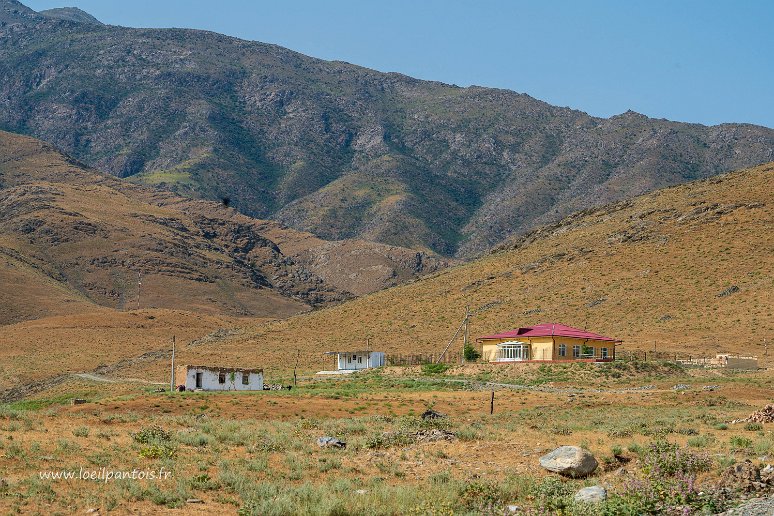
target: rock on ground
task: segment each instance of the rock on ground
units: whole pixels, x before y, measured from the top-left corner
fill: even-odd
[[[319,447],[323,448],[327,448],[331,447],[336,448],[346,448],[346,443],[338,439],[328,436],[324,436],[317,439],[317,443]]]
[[[558,473],[562,475],[576,478],[580,477],[584,477],[595,471],[598,466],[598,462],[592,454],[586,450],[576,446],[562,446],[541,457],[539,461],[541,466],[550,471]]]
[[[576,502],[596,503],[604,501],[608,495],[605,488],[597,485],[583,488],[576,493],[574,498]]]
[[[719,516],[728,515],[751,516],[771,516],[774,512],[774,496],[766,498],[761,498],[753,499],[735,508],[730,509]]]

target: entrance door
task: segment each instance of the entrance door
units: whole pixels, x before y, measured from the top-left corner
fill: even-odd
[[[201,389],[203,384],[203,373],[201,372],[197,372],[196,375],[196,387],[197,389]]]

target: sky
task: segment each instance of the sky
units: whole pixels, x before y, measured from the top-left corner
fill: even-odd
[[[273,43],[322,59],[345,61],[383,71],[399,72],[418,78],[466,86],[477,85],[515,90],[559,106],[568,106],[604,118],[630,109],[652,117],[707,124],[745,122],[774,127],[774,1],[766,0],[563,0],[379,0],[21,0],[37,11],[65,5],[79,7],[106,23],[134,27],[181,27],[205,29],[245,39]]]

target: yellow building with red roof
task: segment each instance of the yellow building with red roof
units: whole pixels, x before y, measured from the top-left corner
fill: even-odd
[[[615,359],[615,349],[621,340],[557,323],[544,323],[533,326],[523,327],[495,334],[480,337],[475,340],[482,345],[482,359],[492,362],[553,361],[611,361]]]

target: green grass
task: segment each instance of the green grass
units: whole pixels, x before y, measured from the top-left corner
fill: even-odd
[[[166,185],[178,185],[192,187],[196,186],[196,182],[190,172],[178,169],[173,169],[162,171],[151,171],[130,177],[130,181],[151,186]]]
[[[41,398],[36,398],[26,399],[2,405],[0,407],[4,406],[11,410],[24,411],[36,411],[56,405],[66,405],[71,403],[72,399],[76,398],[89,399],[94,396],[96,391],[90,390],[76,393],[71,393]]]

